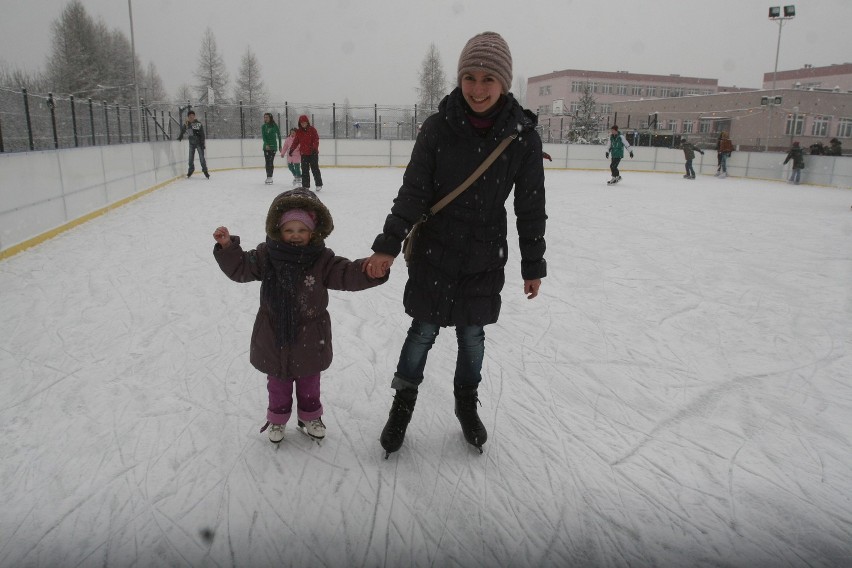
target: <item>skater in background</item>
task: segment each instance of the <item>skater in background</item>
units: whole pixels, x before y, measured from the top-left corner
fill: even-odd
[[[321,191],[323,186],[320,169],[318,163],[319,141],[319,136],[317,131],[314,127],[310,125],[307,115],[301,115],[298,120],[299,124],[295,134],[295,138],[293,144],[288,152],[292,153],[298,150],[301,154],[302,187],[310,188],[310,175],[313,174],[314,180],[316,187],[316,191]]]
[[[505,203],[514,188],[514,208],[520,248],[520,265],[524,292],[530,300],[538,295],[541,279],[546,276],[545,247],[545,194],[542,143],[536,130],[536,115],[522,108],[509,91],[512,81],[512,57],[506,41],[497,33],[487,32],[471,37],[460,54],[457,71],[458,86],[441,101],[438,112],[427,118],[420,129],[400,188],[380,235],[376,236],[366,268],[372,276],[382,275],[391,266],[412,226],[422,218],[428,218],[419,226],[408,263],[408,277],[403,298],[405,310],[412,319],[390,387],[396,392],[380,441],[387,455],[401,448],[423,378],[428,354],[442,327],[455,327],[458,351],[453,383],[456,414],[466,441],[481,450],[488,434],[477,413],[485,340],[484,326],[498,321],[507,255],[507,216]],[[519,134],[471,186],[431,217],[428,210],[467,179],[505,139]]]
[[[620,133],[617,125],[611,126],[611,132],[605,154],[606,159],[611,157],[610,169],[612,176],[611,180],[607,182],[609,186],[618,182],[622,179],[618,167],[626,149],[629,153],[630,158],[633,158],[632,148],[624,135]]]
[[[206,146],[206,139],[203,125],[196,118],[194,110],[189,110],[185,121],[178,136],[178,141],[182,141],[184,135],[188,132],[189,149],[188,168],[187,178],[191,177],[195,170],[194,161],[194,157],[197,150],[199,159],[202,170],[206,178],[210,177],[208,170],[205,156]]]
[[[261,129],[266,172],[267,177],[265,183],[268,184],[273,184],[274,160],[275,156],[281,147],[281,137],[280,130],[271,113],[264,113],[263,118],[263,123]]]
[[[297,129],[294,127],[290,129],[288,137],[284,139],[281,149],[281,156],[286,157],[288,164],[288,168],[293,176],[293,187],[299,187],[302,185],[302,176],[300,164],[301,162],[301,154],[297,147],[291,152],[295,138],[295,134]]]
[[[836,137],[831,139],[828,146],[825,150],[825,155],[834,156],[842,156],[842,150],[841,141]]]
[[[719,163],[716,175],[716,177],[727,178],[727,161],[730,157],[733,151],[733,144],[729,137],[727,131],[721,131],[717,146],[717,152]]]
[[[266,375],[269,398],[267,421],[261,432],[269,428],[268,438],[275,444],[284,439],[284,427],[292,415],[293,389],[295,384],[298,428],[316,440],[324,439],[326,429],[322,420],[323,408],[320,399],[320,373],[329,367],[332,361],[331,322],[327,308],[329,300],[328,290],[360,291],[384,283],[388,277],[371,277],[362,270],[363,260],[352,261],[335,255],[325,244],[325,239],[333,229],[333,220],[329,211],[312,192],[299,188],[280,194],[273,200],[266,217],[266,241],[250,251],[243,251],[238,236],[231,236],[227,227],[218,227],[213,234],[215,240],[214,257],[224,273],[235,282],[261,281],[260,302],[251,338],[250,361],[255,368]]]
[[[692,163],[695,157],[695,152],[697,151],[704,156],[704,152],[696,146],[690,142],[684,137],[681,141],[681,147],[684,153],[685,159],[685,167],[686,173],[683,177],[687,179],[695,179],[696,175]]]
[[[789,179],[789,183],[798,184],[800,183],[801,171],[805,167],[804,158],[804,153],[798,141],[794,141],[783,163],[784,164],[791,160],[793,161],[791,174]]]

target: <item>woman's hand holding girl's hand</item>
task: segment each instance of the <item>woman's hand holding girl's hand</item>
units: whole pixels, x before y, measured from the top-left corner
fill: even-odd
[[[394,257],[390,255],[381,253],[375,253],[362,264],[362,270],[371,278],[380,278],[385,276],[390,268],[394,261]]]

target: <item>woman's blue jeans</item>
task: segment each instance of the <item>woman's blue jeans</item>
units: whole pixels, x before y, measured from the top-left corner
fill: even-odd
[[[413,320],[400,354],[397,370],[391,386],[396,389],[412,388],[417,389],[424,379],[424,371],[428,355],[440,330],[439,325]],[[484,355],[484,344],[485,336],[483,326],[456,326],[458,350],[454,380],[454,384],[458,386],[478,385],[481,380],[481,371]]]

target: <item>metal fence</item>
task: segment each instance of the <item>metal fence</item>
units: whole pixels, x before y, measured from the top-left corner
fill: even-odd
[[[29,93],[26,89],[0,88],[0,152],[16,152],[175,139],[179,133],[181,122],[187,111],[191,108],[204,126],[208,138],[259,138],[264,112],[272,112],[285,137],[289,128],[296,126],[299,116],[306,114],[322,138],[348,139],[411,140],[415,138],[421,122],[435,110],[425,111],[417,105],[403,106],[312,104],[286,102],[261,106],[236,103],[191,105],[190,101],[146,103],[143,99],[139,107],[88,99],[77,99],[72,96],[55,96],[50,93]]]

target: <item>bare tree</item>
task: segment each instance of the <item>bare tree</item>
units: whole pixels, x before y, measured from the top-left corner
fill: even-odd
[[[260,122],[261,107],[265,106],[268,102],[268,97],[261,76],[260,64],[254,54],[248,46],[242,58],[234,91],[234,97],[236,101],[242,101],[244,105],[248,106],[247,117],[247,127],[249,132],[254,132]]]
[[[226,101],[226,91],[229,80],[228,74],[222,57],[218,50],[216,41],[212,30],[207,27],[202,38],[197,67],[195,74],[197,81],[195,88],[199,100],[208,100],[208,87],[212,89],[214,96],[214,103]]]
[[[515,97],[521,106],[525,107],[526,103],[526,99],[527,83],[526,78],[522,76],[518,76],[516,80],[517,89],[516,87]]]
[[[436,112],[439,103],[447,93],[447,80],[441,60],[440,53],[433,42],[429,48],[421,64],[418,93],[420,106],[427,112]]]

